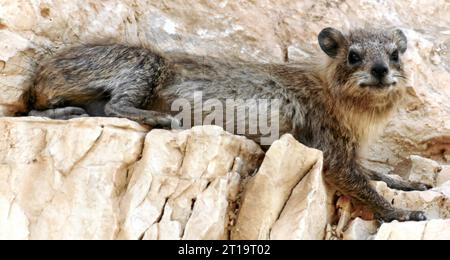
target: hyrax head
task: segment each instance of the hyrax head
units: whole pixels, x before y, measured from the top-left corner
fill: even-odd
[[[352,97],[368,98],[376,96],[381,97],[383,96],[388,97],[390,93],[394,93],[399,92],[406,80],[406,78],[401,60],[401,56],[407,49],[407,39],[404,33],[399,29],[389,30],[363,29],[353,30],[346,35],[333,28],[325,28],[318,36],[320,47],[331,59],[328,68],[328,73],[330,84],[336,87],[334,91],[349,98]]]

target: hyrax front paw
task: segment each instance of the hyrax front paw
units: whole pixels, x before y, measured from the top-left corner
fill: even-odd
[[[165,116],[163,117],[151,118],[144,120],[144,123],[149,126],[155,128],[175,129],[180,129],[182,125],[181,124],[180,120],[171,116]]]
[[[409,221],[424,221],[428,220],[424,212],[420,211],[414,211],[402,210],[398,209],[386,214],[377,216],[381,219],[386,222],[391,222],[395,220],[402,222]]]
[[[424,191],[434,188],[430,185],[418,182],[409,182],[409,189],[406,190],[409,191]]]
[[[171,123],[171,129],[180,129],[182,128],[182,124],[180,120],[174,117],[170,117]]]
[[[420,211],[409,211],[409,216],[407,221],[426,221],[427,219],[427,218],[424,212]]]

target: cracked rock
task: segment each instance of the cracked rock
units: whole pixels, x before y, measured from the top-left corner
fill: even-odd
[[[246,177],[255,170],[263,154],[260,148],[255,143],[244,138],[231,135],[218,127],[206,126],[180,132],[173,132],[162,130],[154,130],[147,135],[142,159],[135,165],[131,172],[132,176],[126,192],[121,203],[123,227],[119,235],[119,239],[138,239],[143,236],[147,239],[228,239],[228,226],[231,220],[228,212],[234,204],[239,190],[240,179]],[[240,173],[232,171],[237,157],[244,163]]]
[[[375,240],[450,240],[450,220],[430,220],[432,221],[420,222],[405,222],[403,223],[395,222],[387,224],[383,224],[380,229],[375,238]]]
[[[327,202],[329,197],[322,176],[322,152],[306,147],[298,142],[290,135],[285,135],[269,149],[257,175],[249,181],[244,194],[240,211],[237,219],[237,223],[232,232],[232,239],[242,240],[287,239],[320,239],[324,238],[329,215]]]
[[[89,119],[66,121],[54,121],[36,118],[2,118],[0,122],[0,238],[11,239],[114,239],[120,227],[118,206],[121,194],[126,188],[128,166],[137,160],[141,152],[146,129],[131,121],[114,119]]]
[[[357,218],[351,222],[343,235],[343,239],[346,240],[368,240],[372,239],[375,234],[376,234],[378,229],[378,225],[376,221],[366,221],[360,218]]]
[[[412,165],[409,177],[409,180],[413,182],[420,182],[432,186],[436,186],[437,182],[437,176],[441,173],[442,169],[441,165],[435,161],[425,158],[419,156],[412,155],[410,158]]]

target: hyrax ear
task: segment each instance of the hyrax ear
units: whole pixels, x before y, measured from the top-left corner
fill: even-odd
[[[346,40],[343,34],[338,30],[329,27],[322,30],[318,36],[318,38],[319,44],[321,48],[326,54],[332,58],[336,57],[340,49],[345,45],[346,41]]]
[[[395,29],[392,33],[394,41],[398,47],[398,49],[400,53],[404,53],[407,49],[407,44],[408,44],[406,35],[404,34],[402,30],[398,29]]]

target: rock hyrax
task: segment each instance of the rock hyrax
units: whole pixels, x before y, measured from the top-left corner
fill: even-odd
[[[379,218],[388,221],[426,220],[423,212],[395,208],[369,185],[370,179],[384,181],[392,188],[403,190],[423,190],[428,188],[422,184],[396,180],[380,173],[362,167],[358,162],[358,155],[378,128],[382,128],[405,92],[405,75],[401,57],[407,49],[407,38],[401,30],[357,29],[345,34],[333,28],[325,28],[318,36],[318,43],[325,54],[318,55],[303,63],[291,64],[260,64],[172,53],[160,53],[148,48],[116,44],[86,45],[69,48],[42,62],[38,69],[34,85],[25,96],[29,101],[30,115],[62,119],[91,115],[128,118],[154,127],[169,127],[177,122],[171,109],[171,103],[181,98],[193,102],[193,92],[200,91],[204,100],[215,99],[225,102],[225,99],[275,99],[280,101],[279,125],[280,134],[290,133],[304,144],[323,151],[325,160],[325,180],[343,193],[370,206]],[[261,136],[260,132],[246,135],[257,141]]]

